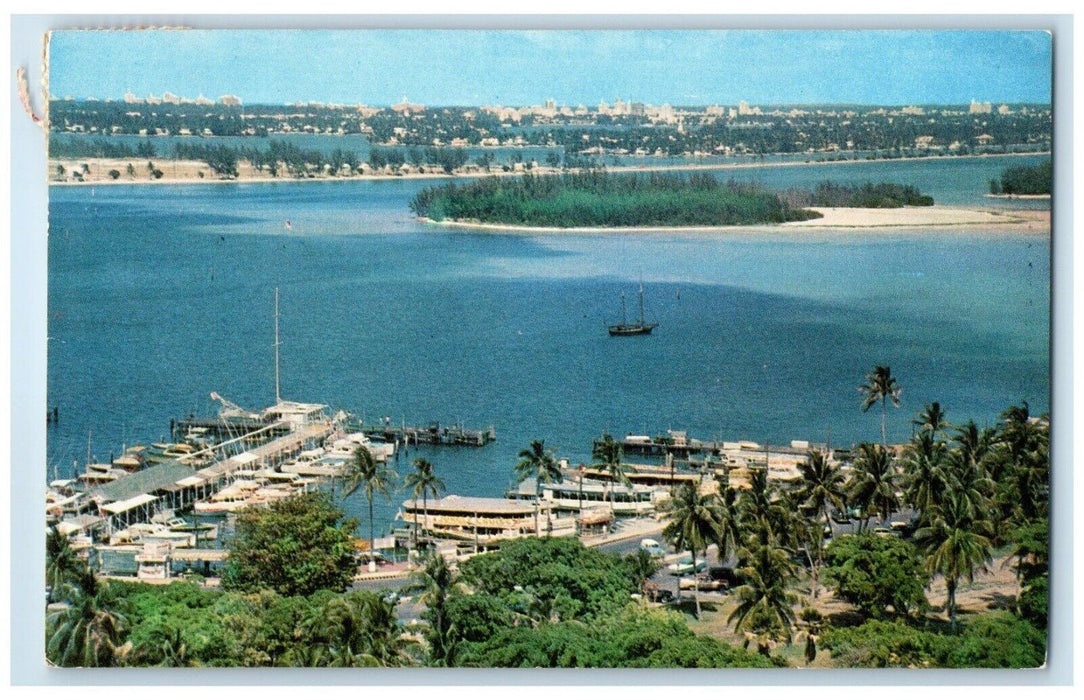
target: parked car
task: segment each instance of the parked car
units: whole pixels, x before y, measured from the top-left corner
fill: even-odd
[[[684,590],[693,590],[695,586],[701,592],[712,591],[726,590],[727,586],[726,582],[721,580],[713,579],[705,573],[697,574],[694,582],[694,577],[683,577],[679,579],[679,589]]]
[[[666,549],[657,541],[653,539],[645,539],[640,540],[640,549],[653,556],[662,557],[666,556]]]
[[[727,587],[733,587],[741,584],[742,582],[736,571],[730,567],[722,566],[711,567],[708,571],[708,577],[713,580],[721,582]]]
[[[675,575],[683,575],[691,573],[704,571],[707,567],[707,562],[703,559],[698,558],[695,563],[695,567],[692,556],[686,556],[671,564],[667,567],[670,574]]]

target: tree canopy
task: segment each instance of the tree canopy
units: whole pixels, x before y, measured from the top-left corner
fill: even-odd
[[[859,610],[872,617],[881,618],[889,615],[889,608],[898,615],[924,611],[928,606],[924,591],[929,582],[929,574],[924,570],[921,557],[913,545],[895,537],[864,534],[837,538],[826,549],[826,579],[833,584],[836,595],[856,606]]]
[[[252,591],[269,589],[283,595],[306,595],[321,589],[341,591],[350,583],[357,570],[353,537],[357,524],[353,519],[344,519],[342,511],[324,493],[314,492],[294,496],[274,502],[266,509],[248,508],[240,512],[225,571],[222,577],[222,586],[228,590]]]

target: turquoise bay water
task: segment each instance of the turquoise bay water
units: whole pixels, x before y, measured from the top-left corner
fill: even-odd
[[[991,424],[1006,406],[1026,399],[1036,412],[1047,410],[1049,390],[1049,240],[1046,236],[950,231],[854,233],[734,231],[706,234],[531,235],[451,231],[413,222],[405,204],[424,183],[409,181],[52,188],[50,210],[48,405],[60,408],[61,422],[49,428],[48,459],[62,476],[85,457],[89,432],[97,458],[165,436],[171,417],[213,411],[212,390],[246,407],[261,408],[274,401],[273,289],[281,288],[282,395],[400,422],[461,421],[470,427],[496,426],[499,441],[483,449],[425,449],[452,492],[498,496],[509,484],[517,451],[538,438],[573,460],[588,460],[593,436],[684,429],[695,437],[781,441],[830,438],[834,445],[879,438],[879,414],[860,412],[857,386],[874,363],[889,364],[903,388],[902,407],[889,413],[889,439],[906,439],[911,418],[927,401],[942,401],[953,420]],[[779,188],[831,178],[916,180],[940,202],[989,205],[981,196],[991,173],[1025,158],[758,169],[740,172]],[[632,302],[642,279],[648,316],[661,324],[652,337],[609,338],[603,324],[618,317],[620,292]],[[381,504],[382,527],[394,514],[394,506]],[[347,507],[362,516],[366,505],[356,496]]]

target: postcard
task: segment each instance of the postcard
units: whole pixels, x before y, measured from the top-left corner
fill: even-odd
[[[342,667],[851,669],[856,668],[1041,668],[1047,661],[1050,501],[1053,49],[1050,31],[974,29],[907,30],[638,29],[58,30],[48,36],[48,342],[44,658],[51,667]]]

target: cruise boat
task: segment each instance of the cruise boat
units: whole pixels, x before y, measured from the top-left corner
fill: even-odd
[[[483,543],[526,536],[549,534],[553,536],[573,535],[576,530],[575,519],[568,517],[558,518],[551,513],[552,506],[543,503],[538,506],[531,502],[494,498],[468,497],[456,495],[449,495],[439,499],[430,500],[426,503],[410,500],[403,503],[397,519],[402,520],[411,530],[416,523],[421,532],[439,538]]]

